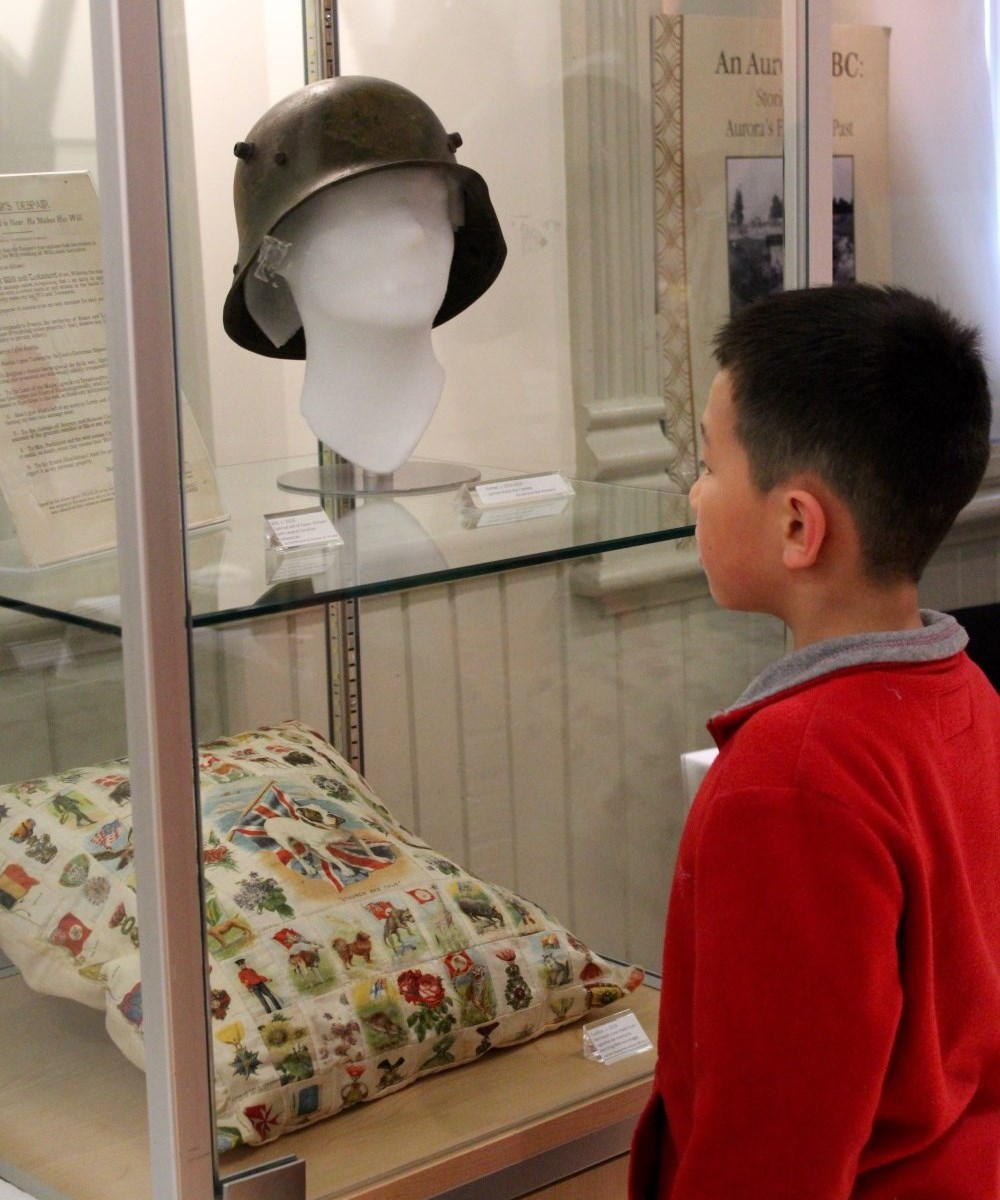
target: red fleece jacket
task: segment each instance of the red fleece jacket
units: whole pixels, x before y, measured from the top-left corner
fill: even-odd
[[[721,750],[696,799],[680,846],[665,938],[659,1044],[654,1090],[632,1142],[630,1197],[682,1200],[999,1200],[1000,1188],[1000,699],[963,652],[929,663],[866,664],[819,677],[714,719],[710,726]]]

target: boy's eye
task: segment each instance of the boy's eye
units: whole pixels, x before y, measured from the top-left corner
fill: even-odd
[[[710,469],[707,463],[704,460],[700,459],[698,461],[698,469],[700,474],[710,474]]]

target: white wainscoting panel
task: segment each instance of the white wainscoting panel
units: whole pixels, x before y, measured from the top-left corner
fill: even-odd
[[[366,775],[385,801],[437,848],[459,859],[477,874],[520,891],[541,903],[597,948],[655,967],[658,962],[669,880],[686,809],[680,769],[681,752],[709,744],[706,716],[729,703],[761,668],[784,652],[784,630],[771,619],[719,611],[707,597],[615,614],[573,590],[571,564],[555,564],[364,601],[361,614],[362,680]]]

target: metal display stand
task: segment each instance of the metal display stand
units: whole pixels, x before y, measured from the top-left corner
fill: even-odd
[[[343,497],[359,497],[381,495],[404,495],[451,490],[481,478],[480,472],[474,467],[446,462],[410,460],[393,473],[383,474],[367,471],[352,463],[339,461],[287,473],[277,480],[280,489],[295,493]]]

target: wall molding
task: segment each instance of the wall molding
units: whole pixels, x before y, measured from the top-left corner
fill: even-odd
[[[667,413],[661,390],[657,311],[653,115],[650,42],[651,18],[658,8],[654,0],[563,0],[562,13],[564,76],[564,121],[568,194],[577,198],[567,214],[571,347],[578,470],[583,478],[667,487],[677,468],[677,449],[666,432]]]
[[[679,603],[708,595],[709,591],[693,538],[689,537],[673,542],[657,543],[582,560],[574,565],[571,578],[574,594],[594,601],[610,614],[659,605]],[[938,556],[956,548],[995,542],[994,551],[1000,557],[1000,451],[1000,445],[994,451],[984,487],[962,511],[938,552]]]

